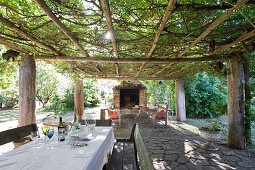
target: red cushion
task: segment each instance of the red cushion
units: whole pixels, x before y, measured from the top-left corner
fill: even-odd
[[[165,118],[165,113],[161,113],[163,114],[158,114],[156,117],[156,118],[161,119],[161,118]],[[165,112],[165,110],[161,110],[160,112]]]
[[[112,110],[109,110],[108,108],[108,114],[111,119],[118,119],[117,112]]]
[[[113,115],[109,115],[110,118],[113,119],[118,119],[118,116],[114,114]]]

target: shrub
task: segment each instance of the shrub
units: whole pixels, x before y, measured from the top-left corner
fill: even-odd
[[[225,81],[221,81],[216,77],[206,75],[208,74],[202,73],[198,73],[193,80],[191,79],[187,79],[185,83],[185,90],[186,104],[187,116],[192,117],[208,117],[213,118],[211,117],[219,116],[225,114],[227,114],[227,101],[226,97],[227,93],[227,89]]]

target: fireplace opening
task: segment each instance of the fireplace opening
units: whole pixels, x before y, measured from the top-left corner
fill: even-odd
[[[120,108],[128,108],[130,109],[136,105],[139,105],[139,89],[120,89]]]

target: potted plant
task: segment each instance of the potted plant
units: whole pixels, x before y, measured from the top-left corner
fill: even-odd
[[[199,133],[200,137],[204,138],[207,142],[207,143],[202,145],[202,148],[206,150],[218,150],[218,149],[213,143],[221,138],[221,133],[222,127],[225,125],[219,120],[206,120],[208,121],[204,121],[208,124],[205,126],[203,126],[199,128]]]

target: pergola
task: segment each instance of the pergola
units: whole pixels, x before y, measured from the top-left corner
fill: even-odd
[[[226,69],[226,65],[221,62],[228,62],[228,107],[229,123],[228,146],[238,148],[244,148],[245,144],[243,89],[244,72],[243,65],[244,61],[243,53],[254,51],[255,28],[254,24],[255,8],[255,0],[238,0],[219,3],[215,1],[205,1],[201,0],[196,2],[184,0],[141,1],[129,0],[116,1],[112,0],[72,0],[68,1],[54,0],[31,0],[27,1],[19,0],[12,1],[4,0],[0,3],[1,8],[0,21],[0,43],[11,49],[20,52],[19,107],[19,126],[35,122],[35,80],[36,76],[35,60],[43,60],[56,65],[65,71],[78,73],[81,78],[111,79],[120,80],[176,80],[176,107],[178,120],[185,121],[185,99],[182,79],[188,75],[193,75],[198,72],[210,70],[218,66],[222,69]],[[77,87],[81,83],[77,82]]]

